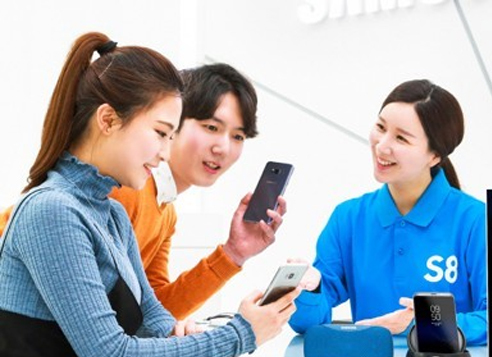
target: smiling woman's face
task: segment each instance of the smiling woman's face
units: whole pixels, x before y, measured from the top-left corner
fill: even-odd
[[[161,160],[169,160],[171,144],[170,140],[178,127],[182,108],[182,101],[180,97],[174,96],[167,96],[157,101],[150,109],[138,114],[129,124],[118,129],[111,137],[111,142],[106,145],[107,160],[106,172],[121,184],[136,189],[141,189],[151,174],[150,168],[157,167]]]
[[[429,142],[413,105],[400,102],[388,103],[381,111],[379,117],[370,134],[370,141],[373,159],[374,175],[378,182],[392,184],[410,184],[424,180],[430,182],[430,168],[439,162],[439,157],[429,150]]]

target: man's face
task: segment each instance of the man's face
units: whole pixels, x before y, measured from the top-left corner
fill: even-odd
[[[186,118],[179,132],[172,142],[170,165],[179,194],[193,185],[205,187],[210,186],[237,161],[241,154],[246,136],[244,132],[242,116],[238,100],[233,94],[227,93],[222,98],[211,119],[197,120],[193,118]]]

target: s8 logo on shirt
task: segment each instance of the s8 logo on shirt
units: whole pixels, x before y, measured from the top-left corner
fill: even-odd
[[[434,273],[433,274],[429,273],[425,274],[424,277],[427,281],[432,282],[437,282],[441,281],[444,277],[448,283],[452,284],[457,281],[458,273],[458,258],[454,255],[449,256],[445,261],[444,268],[441,263],[445,260],[442,256],[434,255],[429,257],[426,263],[427,268]]]

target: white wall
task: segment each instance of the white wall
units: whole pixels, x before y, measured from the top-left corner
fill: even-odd
[[[1,180],[0,191],[0,207],[10,205],[24,185],[28,170],[38,149],[42,122],[50,95],[67,51],[75,37],[84,32],[94,30],[103,31],[122,45],[135,44],[150,46],[164,53],[180,67],[216,60],[232,64],[256,82],[259,96],[259,137],[248,141],[237,165],[212,188],[190,190],[179,197],[178,208],[181,214],[172,258],[174,274],[189,266],[226,238],[230,219],[239,199],[255,186],[264,164],[268,160],[286,161],[295,164],[295,171],[287,190],[288,210],[284,223],[277,235],[277,242],[264,253],[248,262],[243,273],[235,277],[212,302],[195,315],[199,317],[218,310],[235,310],[241,298],[254,288],[263,290],[278,264],[290,256],[313,258],[316,239],[336,203],[379,186],[373,179],[368,148],[364,141],[386,94],[402,80],[426,77],[448,89],[460,100],[467,118],[466,140],[452,157],[465,189],[477,197],[484,198],[484,189],[492,184],[492,141],[488,137],[491,130],[492,97],[483,78],[453,1],[449,0],[437,5],[428,5],[422,0],[405,0],[413,5],[407,8],[329,19],[310,25],[300,22],[297,8],[307,1],[293,0],[194,0],[172,1],[88,0],[83,2],[19,0],[0,3],[0,42],[2,49],[0,60],[0,102],[3,113],[0,123]],[[492,25],[492,2],[485,0],[460,0],[488,70],[492,73]],[[272,94],[270,89],[362,137],[362,143]],[[353,3],[366,4],[370,0],[347,0]]]

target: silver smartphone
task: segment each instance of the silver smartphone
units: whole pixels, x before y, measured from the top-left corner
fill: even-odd
[[[298,286],[302,278],[310,265],[305,264],[289,263],[290,264],[280,265],[259,303],[260,306],[268,304],[277,300],[284,295],[293,290]]]
[[[284,193],[290,178],[293,171],[293,165],[286,163],[268,161],[266,164],[243,217],[243,220],[250,222],[258,222],[262,220],[268,224],[272,219],[267,215],[267,209],[275,210],[278,204],[277,201],[278,197]]]
[[[413,296],[415,317],[415,325],[417,337],[417,347],[419,352],[448,353],[455,353],[459,351],[458,338],[458,334],[454,296],[450,293],[418,293]]]

